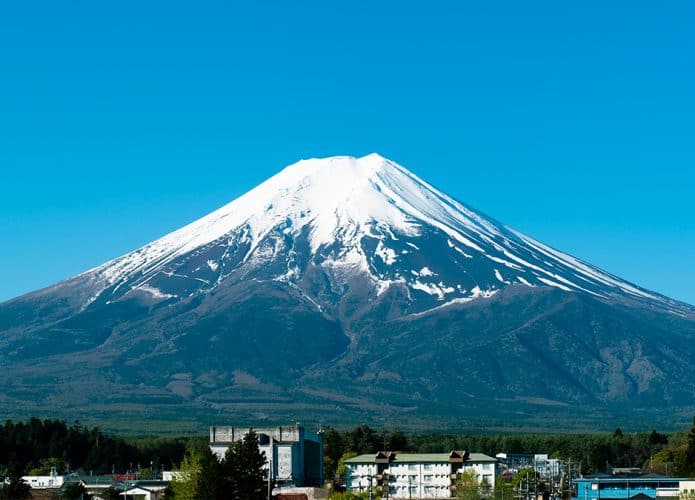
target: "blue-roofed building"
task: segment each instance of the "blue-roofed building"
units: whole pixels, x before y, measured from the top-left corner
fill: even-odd
[[[617,477],[603,474],[574,479],[577,493],[576,500],[627,500],[631,499],[640,500],[656,499],[663,500],[678,498],[679,494],[680,483],[686,479],[676,478],[652,474],[628,477]]]

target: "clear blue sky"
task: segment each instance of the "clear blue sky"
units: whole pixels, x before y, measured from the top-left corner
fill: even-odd
[[[695,2],[539,2],[376,2],[372,1],[260,2],[1,2],[0,8],[0,301],[51,284],[138,247],[232,200],[287,164],[306,157],[377,152],[394,159],[449,194],[530,235],[646,287],[693,304],[695,298]]]

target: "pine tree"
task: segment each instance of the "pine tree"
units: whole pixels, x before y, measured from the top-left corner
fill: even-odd
[[[243,439],[232,444],[227,451],[223,466],[224,474],[229,490],[228,498],[236,500],[261,500],[267,497],[266,468],[266,461],[264,453],[260,452],[255,432],[251,430]]]
[[[8,466],[7,471],[7,478],[0,474],[0,481],[5,484],[0,489],[0,500],[23,500],[31,497],[31,486],[22,479],[22,471],[17,461],[13,459]]]
[[[693,419],[693,424],[688,434],[688,439],[685,459],[686,467],[688,467],[688,474],[695,474],[695,416]]]

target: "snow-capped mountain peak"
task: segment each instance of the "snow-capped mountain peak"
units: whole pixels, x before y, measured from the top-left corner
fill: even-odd
[[[155,300],[174,300],[211,290],[229,280],[263,279],[284,282],[299,289],[307,299],[319,303],[319,292],[303,284],[303,274],[310,268],[324,273],[331,289],[341,289],[349,279],[359,277],[369,284],[367,294],[378,298],[394,286],[405,291],[411,303],[408,312],[418,314],[431,309],[491,296],[506,286],[553,287],[569,292],[585,293],[604,299],[628,299],[680,313],[683,305],[638,287],[540,243],[452,199],[401,166],[375,153],[359,158],[347,156],[303,160],[289,166],[240,197],[208,215],[133,252],[85,273],[94,287],[90,302],[104,294],[114,299],[133,291],[147,292]]]

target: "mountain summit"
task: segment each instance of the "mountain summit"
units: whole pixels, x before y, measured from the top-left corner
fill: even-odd
[[[94,386],[116,394],[112,409],[143,397],[177,414],[212,410],[238,416],[282,419],[282,408],[314,419],[333,413],[346,420],[385,415],[450,418],[464,410],[485,419],[505,405],[515,408],[538,404],[560,409],[579,402],[590,411],[631,401],[649,406],[656,401],[683,404],[695,395],[695,367],[678,342],[693,342],[693,307],[651,292],[541,243],[454,200],[399,165],[376,154],[358,158],[344,156],[299,161],[218,210],[139,249],[51,287],[0,304],[0,364],[14,374],[6,379],[9,393],[30,407],[38,389],[47,383],[78,396],[85,408],[95,404]],[[669,377],[687,375],[690,381],[677,388],[662,389]]]
[[[270,279],[300,285],[306,271],[323,273],[335,290],[341,288],[347,276],[364,278],[373,295],[379,296],[395,285],[410,295],[412,310],[420,313],[426,307],[466,302],[479,297],[490,297],[506,285],[549,286],[604,298],[633,300],[682,314],[688,307],[626,282],[570,256],[550,248],[453,200],[399,165],[374,153],[361,158],[344,157],[304,160],[290,166],[246,194],[205,217],[142,248],[87,273],[91,294],[83,306],[102,296],[110,301],[136,291],[149,293],[154,300],[175,300],[212,290],[225,280]],[[305,290],[310,300],[315,300],[310,289]]]

